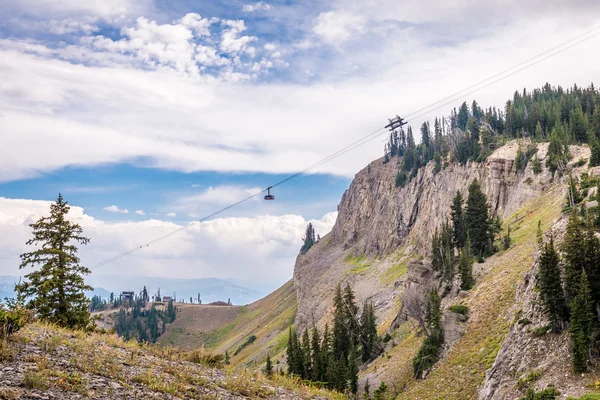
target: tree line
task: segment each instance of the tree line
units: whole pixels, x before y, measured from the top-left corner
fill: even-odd
[[[148,342],[155,343],[160,335],[164,333],[166,329],[166,324],[174,322],[176,318],[177,310],[173,303],[173,300],[169,301],[165,310],[158,310],[153,302],[149,310],[146,307],[148,300],[141,295],[135,297],[130,304],[131,308],[121,308],[118,313],[115,320],[115,330],[118,335],[128,340],[134,338],[140,342]]]
[[[592,350],[599,349],[594,343],[594,335],[598,330],[600,311],[600,240],[597,235],[597,227],[594,220],[581,215],[577,210],[573,210],[570,215],[563,244],[559,250],[555,245],[553,236],[545,241],[538,225],[539,268],[537,284],[544,309],[551,323],[549,328],[556,332],[569,328],[573,358],[573,367],[576,372],[584,372],[589,369]]]
[[[457,109],[452,109],[449,117],[434,118],[432,129],[429,121],[422,123],[420,130],[421,141],[417,146],[411,125],[392,131],[384,149],[384,163],[388,162],[394,157],[399,157],[400,166],[396,178],[396,186],[402,186],[416,175],[419,168],[434,159],[434,171],[439,172],[443,166],[442,160],[456,161],[463,164],[470,160],[483,161],[496,148],[504,144],[506,140],[518,138],[529,138],[536,142],[549,141],[550,145],[546,165],[553,173],[558,170],[562,172],[566,165],[569,144],[588,143],[592,148],[591,166],[600,165],[600,93],[592,84],[587,88],[581,88],[576,85],[566,90],[559,86],[554,88],[548,83],[541,88],[531,91],[515,92],[512,99],[507,102],[503,111],[492,107],[483,110],[475,100],[469,105],[465,102]]]
[[[297,376],[303,379],[320,383],[328,388],[342,392],[348,391],[352,393],[358,393],[358,372],[359,364],[371,361],[377,357],[383,350],[382,342],[377,333],[377,323],[373,304],[369,301],[365,301],[361,310],[356,303],[354,294],[350,286],[346,285],[344,289],[338,284],[334,298],[334,310],[332,330],[327,323],[322,332],[315,326],[311,329],[306,329],[300,337],[290,326],[287,351],[288,374]]]

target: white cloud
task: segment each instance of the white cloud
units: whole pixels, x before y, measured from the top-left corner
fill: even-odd
[[[175,200],[175,208],[188,211],[193,211],[194,217],[199,216],[194,213],[199,209],[207,204],[210,205],[228,205],[238,201],[262,192],[262,189],[258,187],[233,186],[223,185],[224,186],[210,187],[200,193],[191,195],[183,196]],[[259,199],[260,195],[255,197],[255,199]]]
[[[130,212],[126,209],[121,209],[115,205],[113,205],[102,208],[106,211],[116,213],[128,214]]]
[[[10,11],[15,11],[25,15],[34,15],[40,17],[72,15],[89,15],[107,18],[123,16],[141,12],[150,8],[151,1],[147,0],[113,0],[91,1],[69,0],[3,0],[3,8]]]
[[[0,181],[18,180],[71,165],[86,166],[143,159],[147,166],[187,172],[197,171],[294,173],[382,126],[390,115],[405,115],[589,29],[593,15],[600,10],[600,3],[590,4],[586,12],[577,6],[554,15],[544,6],[528,23],[511,12],[501,27],[495,19],[487,19],[476,26],[493,25],[495,30],[480,35],[478,28],[466,35],[432,29],[402,25],[388,1],[380,7],[387,11],[370,10],[361,2],[349,2],[348,10],[332,11],[362,16],[366,20],[364,35],[375,35],[366,44],[352,38],[337,46],[334,57],[323,57],[320,51],[285,48],[283,43],[275,51],[297,52],[289,71],[301,83],[251,81],[254,67],[259,77],[272,70],[269,56],[261,66],[262,54],[275,49],[257,40],[251,43],[257,51],[257,60],[239,59],[243,46],[229,49],[238,55],[222,55],[220,30],[211,36],[217,43],[190,46],[188,56],[202,58],[206,66],[223,64],[219,78],[194,77],[178,72],[178,64],[187,69],[188,61],[178,61],[181,54],[167,51],[170,42],[185,43],[185,38],[197,36],[181,19],[177,26],[165,27],[146,18],[139,27],[135,21],[126,43],[111,42],[113,46],[133,46],[137,43],[162,43],[154,53],[140,49],[140,58],[102,47],[81,53],[82,47],[57,49],[29,40],[0,39],[0,106],[2,110],[0,148],[11,149],[0,156]],[[546,81],[567,87],[575,83],[586,85],[598,76],[594,68],[600,62],[597,37],[463,99],[470,102],[474,97],[482,106],[503,106],[515,89],[541,87]],[[320,167],[317,171],[350,176],[382,153],[381,141],[375,140]],[[229,22],[210,26],[236,30],[238,39],[245,24]],[[417,126],[425,118],[446,113],[463,98],[412,123]],[[80,64],[64,60],[58,51],[93,61]],[[324,44],[311,30],[306,42]],[[435,29],[455,29],[453,24],[439,23]],[[589,59],[573,68],[573,60]],[[190,18],[189,25],[198,18]]]
[[[221,24],[225,27],[221,35],[221,39],[220,48],[223,52],[233,54],[253,49],[248,44],[258,39],[253,36],[240,36],[241,33],[247,29],[243,20],[224,20]]]
[[[322,236],[331,229],[335,221],[336,213],[331,213],[318,220],[308,221],[297,215],[270,216],[266,215],[249,218],[221,218],[192,225],[179,233],[96,270],[93,274],[119,275],[167,276],[171,278],[198,278],[203,277],[234,278],[251,282],[265,282],[271,284],[273,288],[289,279],[292,275],[295,258],[302,244],[301,239],[308,222],[312,222],[318,234]],[[85,235],[91,238],[90,245],[79,248],[82,264],[92,266],[110,257],[138,246],[178,229],[181,225],[159,220],[107,222],[87,216],[81,207],[72,206],[68,217],[81,225]],[[31,233],[28,224],[47,214],[51,202],[0,198],[0,237],[6,238],[0,244],[0,254],[14,256],[29,250],[25,243]],[[0,274],[16,275],[28,272],[16,270],[18,261],[0,260]]]
[[[242,7],[242,10],[245,12],[270,11],[269,10],[273,9],[273,6],[269,4],[262,1],[258,1],[257,3],[253,4],[247,4]]]
[[[362,16],[340,11],[328,11],[320,14],[317,18],[313,31],[326,42],[335,45],[339,45],[351,39],[353,34],[364,32],[366,22]]]
[[[176,217],[177,214],[174,212],[171,212],[164,214],[168,217]]]
[[[136,210],[135,213],[136,215],[140,215],[143,216],[147,214],[142,210]]]

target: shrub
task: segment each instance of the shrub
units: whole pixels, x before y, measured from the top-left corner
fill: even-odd
[[[395,186],[398,187],[404,187],[404,186],[406,183],[408,178],[406,173],[403,171],[398,171],[398,172],[395,179]]]
[[[457,304],[453,305],[448,308],[451,312],[467,316],[469,310],[468,307],[468,306],[460,304]]]
[[[526,396],[522,397],[521,400],[555,400],[559,395],[560,397],[560,392],[556,388],[552,387],[547,388],[540,391],[536,391],[533,389],[528,389]]]
[[[385,343],[389,342],[392,338],[392,336],[388,333],[387,333],[383,336],[382,341]]]
[[[29,321],[31,317],[28,311],[23,309],[14,310],[14,311],[7,310],[0,308],[0,339],[4,340],[10,335],[16,332],[22,328]]]
[[[545,326],[541,327],[535,328],[532,330],[532,335],[535,337],[540,337],[544,335],[550,331],[551,327],[552,326]]]
[[[528,318],[522,318],[518,320],[518,322],[520,325],[524,325],[524,326],[528,325],[532,323]]]
[[[587,160],[582,158],[580,159],[579,159],[575,165],[578,167],[581,167],[585,165],[587,161]]]
[[[212,367],[218,368],[222,366],[225,358],[223,354],[216,354],[205,352],[203,349],[199,349],[187,353],[185,359],[190,362],[207,366]]]
[[[530,371],[530,372],[526,374],[526,375],[519,378],[516,385],[519,388],[523,388],[527,387],[531,383],[536,381],[540,379],[542,375],[542,371]]]
[[[251,335],[245,342],[240,345],[234,353],[234,356],[240,353],[243,349],[249,345],[250,345],[256,340],[256,336],[255,335]]]

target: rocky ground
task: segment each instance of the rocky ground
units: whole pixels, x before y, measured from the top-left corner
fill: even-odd
[[[258,398],[287,399],[316,399],[343,398],[338,395],[305,386],[287,378],[278,376],[268,379],[259,373],[234,373],[209,366],[213,360],[204,351],[184,352],[175,349],[152,346],[141,346],[134,342],[125,342],[114,335],[70,331],[34,322],[11,337],[0,355],[0,399],[77,399],[81,398],[104,399],[235,399]]]

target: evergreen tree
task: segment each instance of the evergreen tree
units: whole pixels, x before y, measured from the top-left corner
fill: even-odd
[[[348,354],[350,339],[346,325],[346,315],[342,290],[340,284],[337,285],[334,300],[334,305],[335,309],[333,319],[333,355],[335,360],[346,359]]]
[[[230,357],[228,352],[226,349],[225,356],[225,365],[229,365],[230,363]]]
[[[541,299],[543,303],[544,310],[553,324],[554,328],[558,330],[562,329],[563,324],[568,318],[568,311],[564,293],[561,283],[561,273],[559,265],[559,257],[554,245],[552,237],[550,242],[546,243],[541,253],[539,264],[538,281]]]
[[[430,369],[435,363],[439,356],[439,352],[444,341],[444,336],[441,324],[441,318],[442,314],[441,307],[441,300],[436,290],[432,289],[427,298],[427,306],[425,318],[425,332],[426,336],[420,349],[417,355],[413,361],[413,370],[415,378],[421,378],[424,372]]]
[[[315,232],[311,222],[309,223],[306,230],[305,236],[303,239],[303,245],[301,249],[301,254],[306,254],[316,241],[315,236]]]
[[[88,308],[89,303],[83,291],[94,289],[84,283],[84,276],[90,273],[89,269],[81,265],[74,242],[84,245],[89,243],[89,239],[81,235],[83,231],[80,225],[67,220],[66,217],[70,209],[60,193],[55,203],[50,206],[50,216],[44,217],[29,225],[33,231],[33,238],[27,241],[27,245],[39,245],[38,249],[20,256],[21,260],[20,269],[31,267],[36,269],[25,276],[25,281],[15,286],[15,291],[24,297],[30,299],[26,306],[34,310],[41,319],[66,327],[81,329],[89,328],[90,322],[90,314]]]
[[[491,222],[488,212],[488,208],[487,198],[483,192],[477,178],[469,186],[467,202],[465,213],[465,225],[467,233],[471,237],[472,245],[472,251],[474,255],[481,256],[491,253],[491,248],[492,242],[490,233],[492,229]]]
[[[578,288],[578,292],[571,302],[571,314],[570,327],[571,341],[573,353],[573,365],[575,372],[585,372],[588,368],[590,353],[592,343],[593,321],[592,302],[589,284],[587,278],[587,274],[583,270]]]
[[[303,369],[302,378],[306,379],[310,379],[313,374],[312,362],[311,353],[309,333],[308,329],[303,331],[302,340],[302,353],[303,359],[302,361],[303,365]]]
[[[269,352],[267,355],[265,369],[265,374],[269,377],[271,377],[273,373],[273,368]]]
[[[371,400],[370,394],[370,390],[369,381],[367,378],[363,389],[363,400]]]
[[[465,103],[464,101],[459,110],[457,118],[457,125],[462,131],[466,130],[467,124],[469,117],[469,111],[466,102]]]
[[[569,302],[574,298],[579,291],[578,286],[581,272],[584,268],[586,263],[586,250],[584,237],[580,220],[576,212],[572,212],[567,225],[565,237],[562,250],[563,249],[565,264],[565,291]]]
[[[378,344],[377,326],[375,313],[373,303],[369,301],[365,301],[363,306],[361,318],[361,333],[362,355],[362,361],[366,362],[371,360],[377,356],[376,352]]]
[[[592,167],[599,166],[600,164],[600,143],[597,138],[592,141],[591,148],[591,156],[589,162],[589,166]]]
[[[312,367],[312,380],[314,381],[321,382],[325,380],[325,375],[322,350],[321,347],[320,336],[318,330],[315,325],[312,330],[311,345],[312,357],[311,361]]]
[[[451,210],[451,217],[453,233],[453,242],[455,247],[461,249],[465,244],[466,238],[466,234],[465,217],[463,213],[463,199],[460,191],[458,191],[452,201]]]
[[[589,282],[592,295],[592,298],[596,304],[600,304],[600,240],[596,235],[592,227],[585,232],[586,258],[586,264],[585,269]]]
[[[465,245],[460,252],[459,262],[460,286],[462,290],[470,290],[473,286],[475,284],[472,272],[473,260],[471,253],[470,246],[471,248],[469,236]]]
[[[148,302],[149,298],[146,286],[144,285],[142,292],[142,299],[144,303]]]
[[[373,399],[376,400],[385,400],[385,398],[387,390],[388,389],[386,384],[382,381],[380,384],[380,386],[375,390]]]
[[[352,394],[356,394],[358,391],[358,371],[357,358],[356,347],[352,344],[350,348],[348,359],[348,368],[349,388]]]
[[[360,334],[359,317],[358,306],[356,305],[355,296],[348,282],[344,290],[343,298],[345,317],[345,325],[347,329],[349,338],[354,346],[358,346]]]

